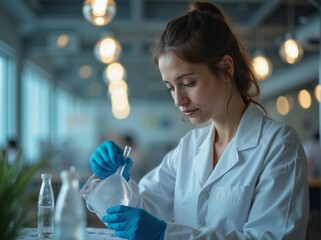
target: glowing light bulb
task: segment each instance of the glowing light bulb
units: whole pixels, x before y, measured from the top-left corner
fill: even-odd
[[[79,76],[83,79],[87,79],[92,75],[93,71],[92,67],[88,65],[84,65],[80,67],[79,72]]]
[[[101,17],[105,14],[107,7],[107,2],[109,1],[105,0],[93,0],[92,3],[92,12],[94,16]]]
[[[119,81],[114,81],[109,83],[108,89],[110,94],[112,95],[113,93],[114,92],[118,90],[119,89],[124,90],[127,94],[128,88],[128,87],[127,83],[123,80],[117,80]]]
[[[297,62],[302,58],[303,54],[303,50],[302,46],[298,41],[293,38],[288,38],[288,39],[284,41],[281,45],[279,50],[279,54],[281,58],[284,62],[289,64],[293,64]]]
[[[265,56],[261,54],[259,54],[253,58],[253,64],[254,72],[258,80],[263,80],[270,76],[272,72],[272,64],[270,60]]]
[[[114,62],[110,64],[106,67],[104,74],[105,73],[106,78],[111,82],[113,81],[117,81],[123,79],[125,76],[125,70],[123,66],[119,63],[118,62]]]
[[[277,108],[278,112],[282,115],[287,115],[289,113],[290,109],[290,107],[288,99],[284,96],[279,96],[281,97],[278,97],[276,104],[277,104]]]
[[[128,103],[124,109],[120,110],[116,109],[113,107],[112,108],[112,112],[114,117],[121,120],[121,119],[125,119],[129,116],[130,110],[130,106]]]
[[[106,64],[108,64],[110,63],[118,60],[120,56],[122,50],[120,44],[117,40],[110,36],[108,36],[102,39],[97,42],[94,51],[94,53],[97,59],[102,62]]]
[[[112,98],[112,107],[117,110],[123,110],[127,107],[129,103],[128,102],[128,98],[126,94],[126,97],[122,98]]]
[[[85,0],[83,7],[83,14],[86,20],[93,24],[98,26],[102,26],[107,24],[113,19],[116,14],[116,4],[114,0]]]
[[[68,35],[64,34],[60,35],[56,40],[56,46],[59,48],[64,48],[68,45],[70,41],[70,37]]]
[[[309,92],[305,89],[304,89],[300,91],[298,95],[298,99],[299,103],[302,108],[306,109],[310,108],[311,104],[311,96]]]

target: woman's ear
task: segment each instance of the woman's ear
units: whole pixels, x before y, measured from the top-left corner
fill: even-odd
[[[232,58],[228,55],[224,55],[222,58],[221,62],[222,64],[222,68],[224,71],[224,77],[228,78],[228,81],[233,76],[234,72],[234,63]]]

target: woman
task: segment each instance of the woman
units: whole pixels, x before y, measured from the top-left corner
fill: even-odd
[[[153,50],[154,59],[159,68],[164,83],[174,99],[175,104],[192,123],[199,124],[211,121],[210,125],[192,130],[183,137],[175,148],[166,155],[160,165],[145,176],[140,182],[138,186],[131,180],[129,170],[133,161],[127,161],[124,176],[130,183],[134,191],[134,198],[130,207],[117,206],[107,209],[107,214],[103,219],[110,229],[114,229],[117,236],[133,239],[305,239],[308,215],[308,189],[305,156],[299,138],[292,128],[268,118],[255,98],[259,93],[259,89],[251,70],[249,62],[240,44],[230,29],[221,11],[214,4],[203,2],[195,2],[188,13],[169,22],[160,39]],[[112,142],[108,141],[99,146],[91,158],[91,167],[96,174],[104,178],[115,172],[119,164],[123,163],[122,150]]]

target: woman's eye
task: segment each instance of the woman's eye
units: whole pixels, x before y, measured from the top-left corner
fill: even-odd
[[[195,84],[194,80],[193,82],[187,83],[183,85],[186,87],[193,87]]]
[[[167,87],[166,91],[170,91],[168,92],[173,91],[173,87]]]

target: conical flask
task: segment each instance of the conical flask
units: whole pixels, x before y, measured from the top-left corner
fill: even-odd
[[[86,201],[87,209],[97,214],[100,219],[107,214],[106,212],[107,208],[117,205],[124,205],[128,206],[132,199],[132,192],[130,187],[126,180],[122,175],[125,165],[119,167],[116,173],[110,176],[103,180],[103,181],[95,176],[96,175],[91,176],[81,190],[81,195]],[[132,147],[126,146],[123,154],[125,161],[128,157]]]

